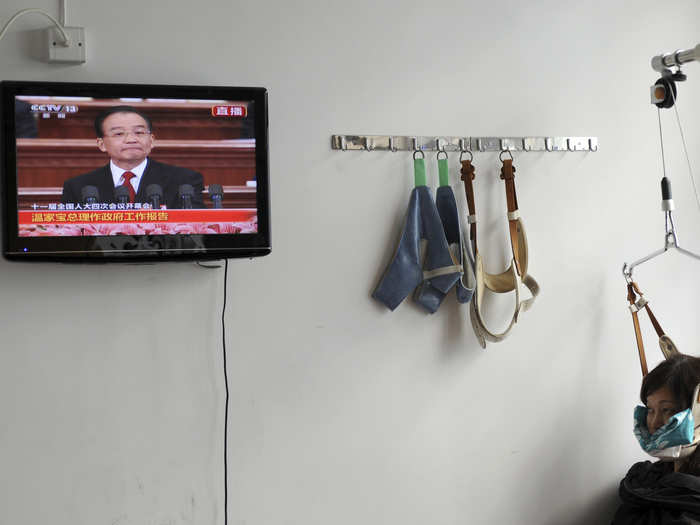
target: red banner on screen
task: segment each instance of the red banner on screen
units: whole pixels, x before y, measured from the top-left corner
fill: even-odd
[[[19,211],[19,237],[99,236],[110,235],[160,235],[183,234],[218,234],[257,233],[257,209],[193,209],[191,210],[131,210],[87,211]]]
[[[65,211],[19,211],[19,225],[40,224],[92,223],[134,223],[153,222],[176,223],[203,222],[240,222],[249,221],[257,215],[257,210],[225,209],[203,209],[179,210],[142,210],[76,211],[71,212]]]

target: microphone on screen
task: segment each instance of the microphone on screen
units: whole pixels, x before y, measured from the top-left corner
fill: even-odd
[[[125,204],[129,203],[130,199],[130,193],[128,188],[122,185],[115,188],[115,197],[117,204]]]
[[[219,184],[210,184],[208,187],[208,191],[213,204],[213,208],[222,208],[223,194],[223,187]]]
[[[94,204],[98,203],[99,199],[99,192],[97,187],[92,185],[85,185],[81,190],[81,196],[84,204]]]
[[[146,187],[146,193],[147,201],[153,209],[160,209],[163,199],[163,192],[162,187],[158,184],[151,184]]]
[[[192,209],[192,198],[194,195],[194,190],[192,185],[188,184],[181,184],[178,189],[178,194],[182,210],[183,209]]]

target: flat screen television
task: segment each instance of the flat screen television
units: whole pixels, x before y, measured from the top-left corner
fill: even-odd
[[[263,88],[231,87],[2,81],[0,87],[3,254],[9,260],[70,262],[190,260],[262,256],[271,252],[268,163],[268,122],[267,91]]]

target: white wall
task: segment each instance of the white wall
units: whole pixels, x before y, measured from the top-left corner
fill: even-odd
[[[630,429],[640,375],[620,266],[661,246],[664,234],[659,193],[660,167],[656,110],[649,104],[648,86],[657,78],[648,63],[655,53],[697,45],[700,5],[692,0],[674,1],[663,14],[652,0],[595,2],[437,1],[418,7],[406,2],[152,1],[95,2],[71,0],[68,23],[87,27],[89,61],[83,66],[51,66],[36,59],[38,31],[48,25],[38,14],[17,21],[0,44],[0,71],[3,79],[267,86],[269,90],[273,253],[266,258],[230,262],[227,320],[231,395],[229,451],[229,523],[237,525],[482,524],[584,524],[608,522],[617,504],[616,486],[630,464],[643,458]],[[0,263],[0,524],[107,525],[223,524],[222,462],[223,396],[220,324],[223,272],[184,264],[84,266]],[[517,154],[518,197],[531,245],[530,269],[542,286],[541,296],[505,342],[481,350],[473,336],[466,309],[451,298],[431,317],[407,301],[392,314],[369,297],[394,249],[412,180],[410,154],[331,152],[331,133],[479,135],[593,135],[601,140],[598,154]],[[698,353],[697,264],[674,253],[636,272],[664,327],[684,351]],[[496,154],[478,154],[476,191],[487,270],[498,271],[506,261],[505,207]],[[666,112],[668,154],[682,245],[700,251],[700,221],[671,112]],[[690,64],[679,102],[694,165],[700,173],[700,65]],[[5,0],[0,8],[2,21],[26,5],[22,0]],[[494,300],[490,316],[504,321],[509,301]],[[450,156],[453,185],[463,205],[454,155]],[[661,357],[648,331],[648,353],[653,364]],[[38,0],[33,4],[57,14],[58,1]],[[429,175],[436,181],[434,157],[429,155]]]

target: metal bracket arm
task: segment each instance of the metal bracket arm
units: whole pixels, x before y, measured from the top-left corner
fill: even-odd
[[[664,73],[669,68],[675,66],[680,66],[685,63],[693,61],[700,61],[700,44],[697,44],[694,48],[683,50],[678,50],[674,52],[657,55],[651,59],[651,64],[652,68],[660,73]]]

